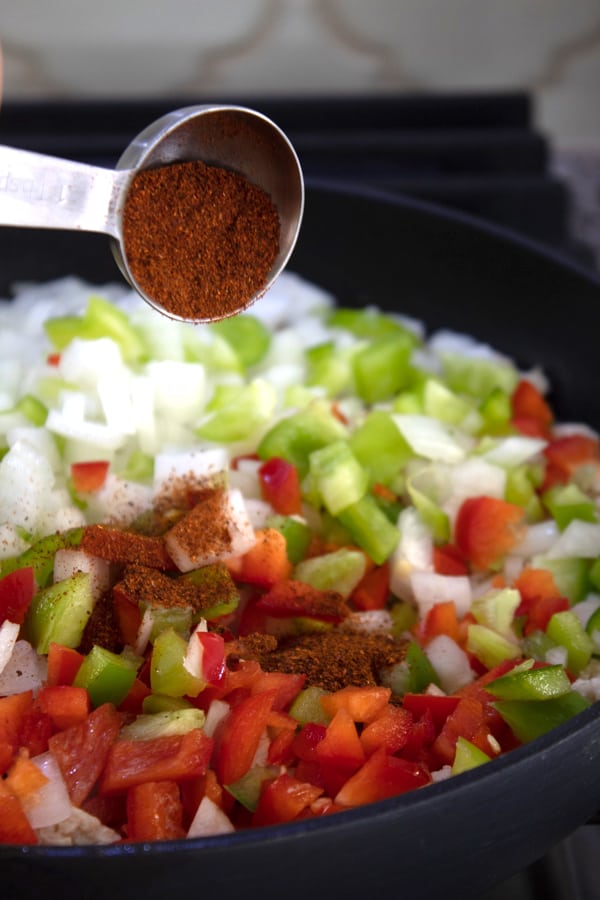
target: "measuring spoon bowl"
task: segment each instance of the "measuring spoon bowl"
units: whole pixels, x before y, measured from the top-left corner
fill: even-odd
[[[277,209],[280,222],[279,250],[265,282],[255,296],[240,299],[239,313],[269,289],[287,263],[296,243],[304,210],[304,185],[301,167],[293,146],[280,128],[260,112],[240,106],[220,105],[195,105],[169,112],[139,133],[124,151],[114,170],[0,145],[0,225],[87,231],[108,234],[114,257],[125,279],[155,309],[171,318],[187,321],[211,321],[221,318],[218,314],[191,320],[167,309],[139,286],[128,264],[123,241],[123,214],[130,186],[137,173],[144,169],[195,160],[236,172],[265,191]]]

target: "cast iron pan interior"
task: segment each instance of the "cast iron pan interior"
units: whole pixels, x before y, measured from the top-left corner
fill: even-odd
[[[265,900],[302,900],[314,893],[341,900],[402,896],[417,900],[447,896],[473,897],[534,861],[596,812],[600,799],[600,725],[593,707],[551,734],[473,772],[409,795],[329,817],[223,837],[155,845],[123,845],[104,848],[0,848],[2,895],[11,900],[28,897],[151,900],[191,890],[208,900],[252,895]],[[346,305],[375,304],[425,320],[430,331],[443,326],[470,333],[514,357],[522,366],[543,366],[554,385],[554,401],[560,417],[600,426],[600,356],[597,345],[600,328],[600,280],[594,275],[498,229],[412,201],[309,184],[304,224],[289,268],[326,287]],[[0,293],[6,297],[12,282],[77,274],[98,284],[118,279],[106,240],[99,236],[7,230],[2,231]]]

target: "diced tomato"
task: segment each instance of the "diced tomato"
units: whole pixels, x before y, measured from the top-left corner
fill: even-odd
[[[232,576],[236,581],[261,587],[268,588],[277,583],[288,578],[292,570],[292,566],[287,555],[287,546],[285,538],[282,533],[273,528],[265,528],[255,530],[255,544],[242,556],[227,560],[226,564]]]
[[[365,759],[365,753],[355,724],[347,710],[341,707],[328,725],[324,738],[316,745],[316,754],[326,791],[330,796],[335,796],[347,779],[361,767]]]
[[[323,788],[301,781],[287,773],[283,773],[276,778],[265,783],[262,789],[257,808],[253,816],[252,826],[262,826],[292,821],[300,816],[323,792]]]
[[[388,703],[392,693],[390,688],[379,686],[354,687],[350,685],[331,693],[325,694],[321,697],[321,706],[332,719],[339,710],[344,709],[355,723],[369,723],[379,716]]]
[[[483,704],[473,696],[462,696],[455,709],[449,716],[433,745],[434,751],[445,764],[453,764],[456,748],[456,742],[460,736],[468,740],[488,755],[496,755],[494,742],[490,740],[491,734],[487,721]]]
[[[383,565],[375,567],[366,573],[354,590],[351,596],[351,602],[355,608],[362,611],[384,609],[389,595],[390,585],[390,565],[386,561]]]
[[[433,561],[434,569],[437,574],[459,576],[468,574],[468,566],[463,556],[459,550],[454,544],[447,543],[440,546],[434,546],[433,551]]]
[[[71,477],[74,487],[77,492],[86,493],[99,491],[104,486],[110,465],[109,461],[83,461],[71,464]]]
[[[383,746],[368,757],[360,769],[346,781],[334,798],[336,804],[341,807],[354,807],[389,798],[426,785],[432,780],[427,769],[421,764],[388,754]]]
[[[576,470],[582,465],[593,465],[597,466],[600,462],[600,443],[597,438],[584,434],[571,434],[552,440],[545,448],[543,452],[546,462],[546,470],[542,490],[546,490],[556,484],[568,482]]]
[[[208,766],[214,742],[201,729],[197,728],[181,735],[168,735],[146,740],[134,740],[122,739],[113,743],[109,749],[99,786],[100,794],[109,795],[129,790],[133,786],[149,781],[181,781],[198,777],[203,774]]]
[[[554,418],[552,409],[540,391],[533,383],[526,379],[521,379],[517,385],[511,397],[512,415],[512,425],[523,434],[545,438],[549,437]]]
[[[47,685],[71,685],[85,657],[75,649],[69,648],[57,643],[51,642],[49,648],[47,658]]]
[[[173,781],[154,781],[135,785],[128,790],[126,803],[127,817],[127,834],[130,841],[146,841],[178,839],[184,836],[183,819],[183,808],[178,784]]]
[[[122,715],[109,703],[100,706],[89,714],[83,722],[53,735],[49,741],[49,747],[56,758],[66,783],[72,803],[79,807],[89,795],[96,784],[103,770],[122,723]]]
[[[39,839],[31,826],[19,800],[1,778],[0,781],[0,842],[4,844],[37,844]]]
[[[302,507],[302,497],[298,472],[295,466],[289,462],[279,457],[271,457],[259,467],[258,474],[262,497],[274,508],[276,512],[285,515],[300,514]]]
[[[26,614],[37,588],[35,580],[33,567],[26,567],[9,573],[0,579],[0,625],[6,620],[20,625],[24,622]]]
[[[257,600],[255,604],[258,610],[268,615],[276,618],[303,617],[315,618],[325,622],[338,623],[348,616],[349,609],[341,595],[334,591],[321,590],[303,582],[289,579],[279,581],[272,586],[269,591]]]
[[[466,499],[459,509],[455,525],[455,541],[459,550],[475,569],[485,570],[499,562],[518,540],[520,527],[524,519],[524,510],[519,506],[494,497],[481,496]]]
[[[41,710],[48,715],[56,729],[61,730],[80,723],[84,721],[90,712],[91,705],[89,695],[86,689],[70,685],[48,685],[40,689],[37,696],[37,703]]]
[[[226,786],[233,783],[246,774],[251,765],[266,727],[276,693],[268,690],[246,698],[233,708],[218,726],[215,735],[215,769],[220,783]]]
[[[417,720],[421,718],[429,710],[437,733],[441,730],[447,719],[455,710],[460,700],[459,696],[449,695],[450,696],[422,693],[418,694],[414,693],[405,693],[402,701],[404,709],[410,711]]]
[[[384,747],[388,753],[395,753],[401,750],[407,742],[413,727],[413,717],[408,711],[399,706],[388,704],[379,716],[364,727],[360,734],[360,740],[366,755],[370,756],[378,747]]]

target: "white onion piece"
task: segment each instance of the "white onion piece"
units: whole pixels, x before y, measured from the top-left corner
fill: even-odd
[[[17,640],[14,646],[12,654],[0,676],[0,695],[7,696],[29,690],[36,692],[41,686],[45,677],[46,669],[45,658],[39,656],[28,641]]]
[[[539,454],[547,444],[546,440],[525,436],[510,436],[497,441],[494,447],[482,454],[482,458],[496,465],[508,468],[512,468],[521,465]]]
[[[17,623],[5,620],[0,627],[0,674],[3,672],[13,653],[15,645],[17,641],[20,627]]]
[[[200,803],[188,830],[187,834],[187,838],[201,837],[231,833],[235,831],[233,824],[229,818],[218,805],[213,802],[208,796],[204,796]]]
[[[203,729],[204,733],[209,737],[213,737],[217,727],[222,720],[227,716],[231,708],[227,702],[217,699],[211,701],[206,713],[206,717]]]
[[[41,828],[54,825],[68,818],[72,808],[67,788],[55,757],[49,751],[34,757],[31,760],[48,780],[31,798],[25,798],[23,804],[26,815],[33,828]]]
[[[549,549],[546,555],[550,559],[576,557],[589,559],[600,556],[600,524],[586,522],[579,520],[572,520]]]
[[[591,594],[586,597],[586,599],[572,605],[571,610],[577,617],[584,628],[593,614],[600,606],[600,596],[596,594]]]
[[[144,610],[141,622],[138,629],[135,642],[134,650],[137,655],[142,656],[144,653],[149,642],[154,624],[155,618],[151,608],[149,607]]]
[[[547,554],[549,550],[556,542],[560,534],[557,524],[554,520],[549,520],[529,525],[524,531],[523,536],[519,542],[511,548],[511,554],[526,559],[534,556]]]
[[[77,548],[61,548],[55,553],[53,578],[55,582],[61,581],[79,572],[87,572],[90,576],[90,585],[94,599],[99,599],[108,589],[110,585],[110,563],[106,560],[91,555]]]
[[[152,385],[155,407],[159,414],[165,414],[182,422],[194,421],[203,410],[206,392],[206,375],[204,366],[200,363],[169,360],[148,362],[145,371]]]
[[[467,654],[462,649],[453,639],[446,635],[439,635],[434,638],[426,645],[425,652],[431,664],[439,677],[443,689],[450,694],[474,680],[475,674],[471,668]]]
[[[249,520],[254,529],[261,529],[265,527],[268,521],[274,514],[274,509],[269,503],[261,499],[249,498],[245,495],[245,505]]]
[[[25,527],[28,531],[35,532],[46,508],[48,496],[54,487],[55,479],[51,466],[47,459],[26,441],[18,441],[8,451],[0,462],[0,507],[2,520]]]
[[[427,416],[415,414],[393,414],[393,419],[405,439],[416,454],[430,460],[449,463],[455,463],[463,459],[466,451],[453,435],[451,429],[436,419]]]
[[[228,454],[225,448],[216,448],[192,450],[166,451],[158,454],[155,459],[154,470],[154,495],[158,494],[176,479],[181,478],[196,479],[201,482],[212,479],[216,476],[227,471],[229,464]]]
[[[198,634],[207,632],[207,621],[202,617],[192,632],[188,641],[186,653],[183,662],[184,668],[193,676],[199,679],[203,679],[203,665],[204,649],[202,643],[198,638]]]
[[[403,599],[412,599],[412,590],[410,582],[410,575],[415,571],[432,571],[433,565],[433,542],[431,534],[415,509],[407,506],[401,513],[398,519],[398,525],[400,532],[400,540],[390,559],[390,590],[396,596]]]
[[[466,576],[443,575],[433,572],[413,572],[410,577],[410,581],[415,602],[418,606],[420,618],[424,618],[435,604],[450,601],[455,604],[459,617],[463,616],[470,610],[472,602],[472,591],[470,579]]]
[[[152,503],[152,488],[146,485],[126,480],[109,471],[102,487],[88,498],[88,504],[87,515],[88,521],[113,521],[121,524],[131,522],[142,513],[150,508]]]
[[[442,504],[444,510],[453,522],[460,507],[465,500],[471,497],[486,496],[503,499],[505,494],[506,484],[506,471],[500,467],[478,457],[467,459],[453,467],[450,472],[450,494]]]

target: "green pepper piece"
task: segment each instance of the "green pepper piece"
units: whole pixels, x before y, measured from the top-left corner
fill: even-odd
[[[242,440],[250,436],[269,421],[276,404],[276,393],[272,385],[263,379],[256,379],[248,384],[235,388],[230,392],[231,385],[220,386],[222,397],[217,396],[214,407],[207,414],[206,419],[194,430],[197,436],[209,441],[226,443]]]
[[[494,388],[482,401],[479,408],[483,421],[482,431],[488,434],[497,435],[502,435],[508,432],[512,415],[512,409],[511,398],[507,392],[499,388]]]
[[[566,485],[556,485],[543,493],[541,499],[556,522],[561,531],[565,529],[572,520],[576,519],[588,522],[597,522],[596,508],[592,500],[573,482]]]
[[[185,734],[194,729],[203,727],[205,722],[205,712],[192,706],[187,708],[164,710],[153,713],[146,713],[137,716],[135,720],[123,727],[121,731],[121,738],[133,740],[150,740],[160,737]]]
[[[35,426],[44,426],[48,414],[48,410],[44,403],[37,397],[31,394],[26,394],[20,399],[15,408],[15,411],[19,412]]]
[[[307,368],[306,383],[310,386],[317,386],[324,389],[329,397],[333,397],[343,392],[351,387],[353,377],[350,352],[341,352],[332,341],[309,348],[305,353]]]
[[[418,614],[415,606],[411,603],[407,601],[398,601],[391,606],[390,613],[393,622],[392,629],[394,636],[399,637],[405,632],[410,630],[416,623],[418,619]]]
[[[575,691],[571,691],[563,695],[546,700],[503,700],[494,702],[493,705],[511,729],[519,741],[526,743],[542,735],[563,723],[590,706],[590,701]]]
[[[305,477],[308,471],[310,454],[328,444],[346,437],[346,427],[332,414],[331,403],[316,399],[304,408],[280,420],[264,435],[257,448],[258,456],[264,460],[273,457],[280,457],[295,465],[301,478]]]
[[[485,689],[499,700],[545,700],[563,695],[571,691],[571,683],[563,667],[558,665],[552,665],[539,668],[531,668],[525,671],[513,671],[487,684]]]
[[[371,485],[377,482],[389,486],[403,467],[414,455],[412,450],[398,428],[390,414],[382,410],[373,410],[349,437],[349,445],[358,462],[369,471]]]
[[[5,558],[0,564],[0,577],[18,569],[29,567],[33,568],[36,582],[39,587],[45,587],[49,585],[53,574],[55,553],[60,549],[79,546],[83,535],[83,529],[76,528],[65,532],[53,534],[43,537],[22,553],[17,556]]]
[[[53,344],[58,350],[62,350],[75,338],[91,340],[107,337],[111,338],[119,347],[124,360],[128,362],[140,362],[148,357],[147,349],[140,335],[124,311],[100,296],[91,296],[83,316],[67,316],[51,318],[44,323],[46,333]]]
[[[151,693],[142,700],[142,710],[144,714],[151,714],[184,709],[192,708],[193,704],[188,700],[182,697],[171,697],[155,693]]]
[[[275,766],[253,766],[246,774],[236,781],[224,787],[231,795],[249,811],[254,812],[258,805],[263,785],[267,780],[274,779],[280,772],[279,768]]]
[[[482,399],[487,398],[495,390],[499,389],[511,396],[519,380],[519,374],[516,368],[508,361],[496,360],[444,351],[441,355],[442,368],[445,380],[451,390]]]
[[[312,452],[309,457],[309,469],[313,487],[318,493],[325,507],[331,515],[335,516],[344,509],[359,500],[366,492],[368,484],[368,474],[353,454],[348,442],[340,440]]]
[[[521,602],[520,592],[515,589],[506,588],[501,590],[487,592],[474,600],[471,611],[478,623],[492,629],[510,640],[514,636],[512,629],[515,613]]]
[[[467,650],[472,653],[490,670],[505,660],[518,658],[521,654],[521,650],[516,641],[504,636],[487,626],[478,624],[468,625],[467,636]]]
[[[184,661],[187,649],[187,641],[172,629],[167,629],[158,635],[154,643],[151,659],[150,684],[153,692],[175,697],[195,697],[205,688],[205,681],[191,674],[184,666]]]
[[[434,378],[428,378],[423,385],[423,411],[424,415],[430,416],[448,424],[460,425],[473,410],[472,403],[451,390],[442,382]]]
[[[320,701],[322,697],[328,694],[326,690],[317,686],[311,685],[301,690],[297,695],[291,705],[288,713],[302,725],[310,723],[328,725],[331,719],[324,710]]]
[[[451,774],[456,775],[472,769],[490,761],[491,757],[471,742],[462,736],[459,736],[456,743],[456,748],[454,761],[451,768]]]
[[[344,597],[348,597],[365,574],[366,564],[364,554],[359,551],[343,547],[334,551],[300,561],[293,570],[291,578],[305,583],[320,590],[335,590]]]
[[[592,614],[588,620],[585,628],[586,632],[592,640],[594,656],[600,653],[600,607],[598,607]]]
[[[579,674],[590,661],[593,650],[593,643],[589,635],[585,630],[578,617],[570,610],[554,613],[547,626],[546,631],[551,640],[555,641],[557,645],[565,647],[567,651],[567,668],[569,672],[575,675]]]
[[[411,371],[409,363],[414,343],[407,334],[399,334],[375,340],[366,347],[356,352],[353,358],[353,368],[357,395],[367,403],[375,403],[389,399],[399,392],[410,383]]]
[[[184,580],[191,581],[198,589],[198,606],[195,610],[192,619],[193,624],[198,622],[200,618],[211,620],[234,612],[239,603],[239,591],[225,564],[217,563],[193,570],[183,576]]]
[[[392,667],[386,680],[395,695],[400,697],[407,693],[423,693],[432,683],[440,687],[440,679],[426,654],[416,641],[411,641],[408,646],[403,660]]]
[[[265,525],[266,527],[273,528],[280,532],[284,537],[286,541],[287,556],[291,563],[295,565],[305,557],[312,538],[311,528],[308,525],[292,516],[274,515],[267,518]]]
[[[269,331],[259,319],[250,314],[241,314],[210,324],[210,329],[225,339],[235,352],[243,366],[247,368],[257,364],[267,355],[271,342],[271,336]]]
[[[79,572],[72,576],[38,591],[32,599],[24,624],[24,634],[40,655],[48,654],[50,643],[55,642],[70,648],[77,648],[81,642],[84,630],[94,605],[89,573]]]
[[[117,654],[95,644],[83,661],[73,682],[75,686],[85,688],[88,692],[93,706],[97,707],[108,702],[112,703],[117,707],[125,699],[135,680],[139,663],[128,656]]]
[[[379,507],[372,494],[366,494],[361,499],[347,507],[339,513],[338,519],[351,535],[355,543],[365,551],[378,566],[386,561],[398,544],[400,537],[399,529],[393,524]]]

